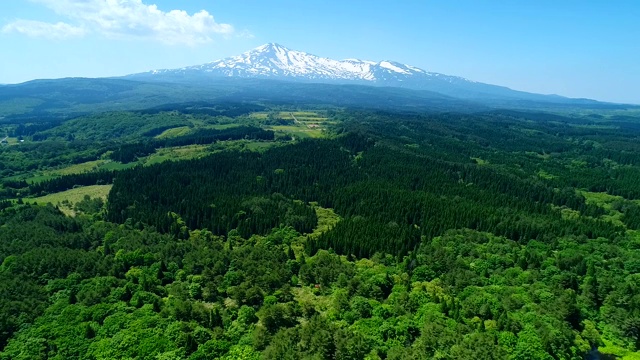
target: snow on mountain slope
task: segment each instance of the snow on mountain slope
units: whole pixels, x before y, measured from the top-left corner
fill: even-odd
[[[555,102],[566,101],[561,97],[528,93],[514,90],[505,87],[477,82],[460,77],[431,72],[412,66],[387,60],[378,62],[356,59],[335,60],[289,49],[274,43],[269,43],[237,56],[227,58],[200,65],[178,69],[156,70],[145,73],[129,75],[127,78],[146,80],[196,82],[208,81],[215,77],[269,79],[301,82],[343,84],[355,84],[405,88],[415,90],[426,90],[462,99],[489,101],[510,101],[517,100]]]
[[[173,70],[154,70],[151,74],[163,74],[200,72],[218,76],[288,78],[293,78],[301,80],[340,80],[370,82],[406,81],[411,77],[437,77],[441,80],[452,82],[469,81],[462,78],[435,73],[431,73],[415,67],[390,61],[377,62],[355,59],[335,60],[321,57],[299,51],[289,49],[274,43],[269,43],[237,56],[219,60],[210,63]]]

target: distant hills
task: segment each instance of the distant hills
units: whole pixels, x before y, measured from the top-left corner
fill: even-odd
[[[400,88],[290,82],[264,79],[234,78],[210,79],[206,81],[175,82],[114,79],[67,78],[54,80],[37,80],[15,85],[0,86],[0,110],[0,116],[28,119],[45,115],[68,116],[104,111],[133,110],[147,109],[163,105],[193,102],[225,103],[234,102],[243,102],[281,104],[306,106],[315,105],[386,110],[429,111],[439,112],[446,111],[472,112],[486,110],[487,107],[481,104],[427,91],[418,91]]]
[[[30,121],[50,116],[63,119],[74,115],[104,111],[145,109],[171,104],[195,102],[244,102],[298,105],[316,105],[387,110],[447,112],[475,112],[497,109],[552,111],[580,111],[586,109],[640,109],[638,106],[608,103],[585,99],[573,99],[555,95],[543,95],[517,91],[504,87],[476,82],[464,78],[425,71],[416,67],[391,61],[371,61],[354,59],[334,60],[288,49],[272,42],[234,57],[180,69],[156,70],[114,78],[70,78],[50,80],[35,80],[20,84],[0,85],[0,120]]]
[[[572,99],[556,95],[543,95],[513,90],[506,87],[477,82],[460,77],[431,72],[409,65],[387,60],[377,62],[357,59],[334,60],[287,48],[275,43],[269,43],[237,56],[214,61],[210,63],[177,69],[154,70],[143,73],[130,75],[125,78],[143,80],[166,81],[202,81],[206,79],[212,80],[219,77],[235,78],[271,79],[285,81],[312,83],[347,84],[371,85],[383,87],[396,87],[417,90],[426,90],[457,98],[493,104],[503,104],[507,102],[527,101],[560,104],[570,103],[583,105],[596,104],[595,100],[581,99]]]

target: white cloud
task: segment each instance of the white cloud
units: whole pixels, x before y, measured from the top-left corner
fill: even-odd
[[[236,37],[246,39],[252,39],[256,37],[250,32],[251,31],[245,29],[236,33]]]
[[[19,19],[8,24],[2,27],[2,33],[20,33],[30,37],[41,37],[49,39],[62,39],[74,37],[80,37],[84,35],[85,31],[83,28],[74,26],[63,22],[53,23],[49,23],[37,21]]]
[[[113,38],[132,38],[154,40],[169,44],[178,44],[195,45],[210,42],[215,35],[231,35],[235,30],[231,25],[217,22],[211,14],[204,10],[191,15],[183,10],[162,11],[154,4],[149,5],[140,0],[29,0],[48,7],[59,15],[74,21],[82,28]]]

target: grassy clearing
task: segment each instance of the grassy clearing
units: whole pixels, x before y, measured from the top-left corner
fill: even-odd
[[[167,161],[187,160],[202,157],[210,153],[208,150],[208,145],[188,145],[188,146],[165,148],[160,149],[154,153],[145,158],[141,159],[143,164],[147,166],[160,163]]]
[[[621,211],[617,210],[617,206],[627,200],[620,196],[616,196],[605,193],[583,191],[579,191],[585,198],[585,202],[602,208],[609,213],[600,217],[602,220],[609,221],[617,225],[627,227],[622,220],[623,214]]]
[[[311,234],[308,234],[309,238],[314,239],[333,228],[341,219],[341,217],[335,213],[333,209],[320,207],[316,202],[311,202],[310,204],[315,210],[317,216],[318,222],[316,227]],[[299,303],[312,302],[316,304],[316,310],[322,313],[327,311],[332,300],[330,296],[322,296],[318,294],[318,290],[316,289],[305,287],[291,289],[294,291],[294,296]],[[298,241],[292,244],[291,247],[298,258],[304,255],[304,248],[305,236],[300,236]]]
[[[83,173],[92,171],[97,170],[103,165],[109,161],[106,160],[94,160],[96,161],[91,161],[79,164],[72,165],[67,167],[49,172],[50,175],[66,175]]]
[[[312,239],[315,239],[325,232],[329,231],[334,226],[341,220],[340,216],[335,213],[333,209],[320,207],[316,202],[311,202],[310,204],[315,210],[318,221],[317,225],[310,234],[306,234]],[[306,236],[302,235],[290,245],[297,257],[303,256],[304,252],[304,244],[306,241]]]
[[[8,140],[7,141],[8,145],[15,145],[20,144],[20,141],[15,137],[10,137],[6,139]]]
[[[20,144],[20,141],[15,137],[7,137],[5,140],[4,129],[0,129],[0,140],[2,140],[2,142],[1,146],[5,146],[18,145]]]
[[[69,216],[75,216],[75,212],[73,209],[74,204],[84,199],[86,195],[90,196],[92,198],[99,198],[106,199],[113,185],[96,185],[90,186],[80,187],[65,191],[36,198],[26,198],[22,200],[26,203],[32,203],[45,204],[50,203],[59,207],[62,212]]]
[[[63,168],[43,171],[34,173],[28,178],[26,180],[28,184],[36,183],[52,179],[60,176],[78,174],[101,170],[121,170],[133,166],[109,160],[96,160],[94,161],[90,161],[83,163],[71,165]]]
[[[268,127],[268,129],[278,132],[289,134],[297,138],[320,138],[324,136],[323,130],[320,128],[310,129],[303,125],[276,125]]]
[[[139,160],[144,166],[148,166],[168,161],[172,161],[187,160],[199,158],[222,151],[229,150],[247,150],[260,152],[272,147],[282,145],[278,142],[260,141],[234,140],[229,141],[219,141],[213,144],[207,145],[191,145],[179,147],[162,148],[145,158]],[[129,166],[134,166],[139,163],[127,164]]]
[[[333,209],[329,208],[323,208],[314,203],[311,204],[315,207],[316,214],[318,221],[318,225],[309,236],[312,238],[315,238],[319,236],[323,233],[328,231],[334,226],[341,220],[340,216],[335,213]]]
[[[154,137],[157,139],[165,139],[178,137],[186,135],[192,130],[189,126],[182,126],[180,127],[179,127],[168,129],[164,131],[160,134]]]
[[[250,118],[260,120],[266,120],[268,117],[268,113],[266,112],[254,112],[256,113],[251,113],[249,116]]]
[[[292,136],[297,139],[302,138],[320,138],[325,136],[326,126],[335,123],[328,120],[328,118],[322,114],[310,111],[282,111],[277,113],[259,112],[253,113],[249,115],[250,118],[262,121],[269,119],[270,116],[274,116],[277,119],[292,121],[297,120],[296,124],[284,125],[273,125],[265,126],[265,129],[274,131],[280,134],[287,134]]]

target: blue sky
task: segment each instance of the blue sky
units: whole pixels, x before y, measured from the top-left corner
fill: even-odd
[[[120,75],[160,68],[171,68],[204,63],[243,52],[267,42],[276,42],[290,48],[332,58],[358,58],[372,60],[394,60],[433,71],[527,91],[619,102],[640,103],[640,1],[514,0],[449,0],[445,1],[415,0],[379,1],[339,0],[12,0],[0,2],[0,83],[15,83],[37,78],[80,76],[94,77]]]

